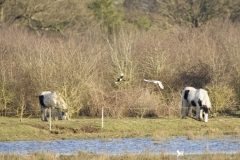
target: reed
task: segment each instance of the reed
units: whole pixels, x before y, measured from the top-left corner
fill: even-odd
[[[134,160],[160,160],[173,159],[177,159],[177,155],[169,155],[164,153],[154,154],[155,155],[149,154],[140,154],[132,155],[128,154],[120,155],[108,155],[100,154],[100,155],[92,153],[79,152],[74,155],[64,155],[56,156],[55,154],[47,153],[34,153],[27,156],[22,155],[10,154],[5,155],[1,154],[0,157],[1,160],[13,160],[17,159],[26,160],[38,160],[42,159],[63,160],[75,160],[80,159],[99,160],[121,160],[125,159]],[[218,153],[220,154],[209,154],[189,155],[185,155],[181,157],[181,159],[185,159],[200,160],[204,159],[207,160],[223,160],[227,159],[238,160],[240,155],[240,153],[234,154],[224,154]]]

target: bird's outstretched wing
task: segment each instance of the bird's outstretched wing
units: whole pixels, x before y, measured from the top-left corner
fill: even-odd
[[[144,81],[149,82],[153,82],[153,80],[148,80],[144,79]]]
[[[157,83],[160,88],[163,89],[164,89],[164,87],[162,83],[163,82],[158,81],[158,83]]]
[[[144,81],[148,82],[152,82],[153,83],[158,84],[158,86],[162,89],[164,89],[164,87],[161,81],[153,80],[148,80],[144,79]]]

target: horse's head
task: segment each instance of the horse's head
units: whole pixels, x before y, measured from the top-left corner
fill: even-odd
[[[204,122],[208,122],[208,117],[210,109],[211,108],[209,108],[205,105],[202,106],[204,117]]]
[[[206,90],[202,90],[204,91],[202,92],[204,97],[203,99],[203,103],[202,107],[204,116],[204,122],[208,122],[208,116],[210,111],[211,105],[210,99]]]

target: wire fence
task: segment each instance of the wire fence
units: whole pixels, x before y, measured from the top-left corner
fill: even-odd
[[[41,110],[24,110],[23,114],[22,114],[25,118],[26,116],[30,117],[34,112],[34,117],[40,117],[41,115]],[[105,112],[110,109],[114,109],[113,108],[107,107],[102,107],[101,110],[101,127],[104,128],[104,118],[107,117],[108,117],[106,113]],[[162,108],[154,107],[150,107],[152,108],[129,108],[127,109],[134,110],[140,110],[141,119],[143,116],[146,110],[158,110]],[[168,116],[170,116],[171,111],[174,112],[178,112],[175,114],[179,115],[183,114],[181,113],[182,107],[171,106],[169,107],[168,108]],[[6,112],[0,111],[0,116],[16,116],[20,117],[18,111],[12,111]],[[50,120],[49,123],[49,129],[51,132],[52,125]],[[235,106],[239,111],[240,105],[235,105]],[[51,120],[51,113],[49,113],[49,117]],[[166,108],[163,109],[166,110]],[[188,108],[187,106],[186,108]]]
[[[147,111],[153,111],[158,112],[156,111],[163,113],[163,116],[169,116],[174,115],[176,116],[181,114],[182,107],[180,106],[163,106],[161,107],[151,107],[145,108],[147,107],[140,108],[142,107],[136,108],[125,108],[126,111],[133,111],[138,112],[141,118],[145,115]],[[23,116],[29,116],[40,117],[41,115],[41,111],[40,109],[30,110],[26,109],[23,113]],[[104,116],[107,117],[114,117],[112,113],[114,112],[118,112],[119,108],[117,107],[103,107],[105,111],[104,112]],[[19,116],[20,112],[18,111],[10,111],[0,110],[0,116]],[[236,111],[240,110],[240,104],[232,106],[236,108]],[[212,108],[217,107],[222,107],[220,106],[212,106]],[[195,110],[195,107],[193,107],[193,110]],[[98,114],[101,115],[102,113]],[[185,107],[188,108],[190,107]],[[56,111],[55,113],[57,113]]]

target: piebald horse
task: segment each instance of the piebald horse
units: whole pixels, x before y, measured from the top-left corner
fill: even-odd
[[[192,87],[185,87],[182,92],[182,118],[185,118],[186,110],[186,109],[189,105],[189,109],[188,114],[190,116],[192,116],[192,106],[196,107],[196,119],[199,120],[203,120],[203,113],[204,115],[204,122],[208,122],[208,114],[211,107],[211,104],[210,99],[206,90],[202,89],[196,89]]]

